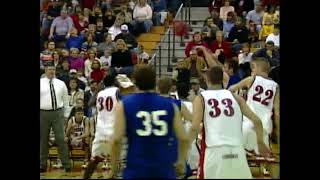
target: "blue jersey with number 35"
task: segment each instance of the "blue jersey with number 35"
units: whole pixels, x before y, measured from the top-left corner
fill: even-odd
[[[126,132],[128,140],[127,167],[166,167],[170,167],[177,161],[177,146],[174,144],[175,138],[173,127],[174,109],[172,101],[168,98],[162,97],[155,93],[139,93],[131,95],[122,98],[126,120]]]

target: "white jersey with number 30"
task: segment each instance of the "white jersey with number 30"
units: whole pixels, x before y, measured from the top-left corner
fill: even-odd
[[[200,93],[204,99],[204,123],[205,137],[206,146],[209,147],[226,145],[235,146],[242,146],[242,113],[240,107],[238,103],[233,96],[231,92],[227,90],[222,89],[220,90],[207,90]]]
[[[254,113],[262,120],[263,128],[269,133],[271,133],[272,129],[272,121],[271,119],[273,107],[273,103],[277,88],[278,84],[274,81],[260,76],[255,76],[255,79],[251,87],[249,88],[247,96],[247,104]]]
[[[96,132],[96,136],[102,136],[100,135],[107,136],[111,136],[113,133],[113,128],[115,117],[115,108],[117,104],[118,100],[117,99],[117,91],[119,91],[120,90],[116,87],[109,87],[99,92],[97,96],[96,105],[98,113],[97,116]]]

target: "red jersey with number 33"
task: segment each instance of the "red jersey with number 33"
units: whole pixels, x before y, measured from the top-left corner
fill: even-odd
[[[274,98],[276,93],[276,90],[278,85],[275,81],[259,76],[255,76],[255,79],[252,85],[249,89],[247,95],[247,104],[256,115],[262,120],[263,128],[269,133],[271,133],[272,129],[272,121],[271,119],[273,107]]]
[[[239,105],[229,90],[222,89],[220,90],[207,90],[200,93],[204,99],[205,108],[204,106],[204,122],[205,138],[206,146],[209,147],[226,145],[235,146],[242,146],[242,113]]]

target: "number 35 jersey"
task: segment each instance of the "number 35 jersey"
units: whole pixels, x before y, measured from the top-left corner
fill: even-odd
[[[255,76],[255,79],[252,85],[248,90],[247,99],[247,104],[254,113],[262,120],[263,128],[269,133],[271,133],[272,129],[272,122],[271,118],[273,109],[273,104],[278,84],[274,81],[269,79],[264,78],[260,76]]]
[[[219,90],[208,90],[201,92],[204,102],[203,129],[204,127],[202,138],[204,138],[206,143],[206,147],[221,146],[225,145],[236,146],[240,146],[243,144],[242,139],[242,113],[240,107],[238,103],[235,99],[230,91],[223,89]]]
[[[166,167],[171,166],[177,159],[177,147],[174,142],[175,136],[173,128],[174,108],[172,101],[168,98],[162,97],[155,93],[136,93],[138,94],[128,95],[122,99],[123,103],[126,120],[126,133],[128,141],[127,167]]]
[[[117,104],[118,100],[117,99],[118,91],[119,91],[117,87],[109,87],[99,92],[97,96],[96,104],[97,112],[98,112],[97,117],[96,132],[96,136],[106,136],[110,137],[113,134],[114,128],[113,129],[115,118],[115,108]]]

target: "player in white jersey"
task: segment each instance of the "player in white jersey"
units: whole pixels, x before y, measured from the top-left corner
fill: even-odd
[[[261,151],[262,155],[266,155],[269,151],[267,147],[263,142],[263,132],[261,120],[252,112],[241,97],[223,88],[223,71],[221,67],[215,66],[207,70],[206,77],[207,84],[209,90],[204,91],[200,95],[196,97],[193,103],[193,119],[189,134],[190,138],[189,142],[194,140],[200,129],[201,122],[203,122],[201,148],[201,153],[199,166],[198,179],[208,178],[252,178],[243,146],[242,137],[242,114],[243,114],[250,118],[255,125],[258,139],[258,144]]]
[[[92,149],[91,158],[89,163],[84,174],[84,179],[89,179],[93,173],[97,166],[99,162],[101,162],[109,157],[111,153],[111,147],[109,142],[111,137],[113,133],[113,126],[115,119],[115,107],[119,100],[119,89],[115,85],[116,75],[114,70],[110,69],[109,74],[105,77],[104,81],[105,89],[101,90],[97,95],[96,103],[97,113],[98,111],[94,139],[92,145]]]
[[[243,89],[248,89],[247,98],[247,104],[253,112],[255,112],[262,121],[264,132],[264,142],[270,147],[270,141],[269,143],[270,135],[274,129],[279,143],[279,132],[280,110],[280,96],[279,87],[277,83],[268,77],[268,75],[270,68],[269,62],[263,58],[255,58],[251,63],[252,76],[248,77],[237,84],[229,88],[234,92]],[[257,140],[255,132],[253,130],[254,126],[248,118],[244,116],[243,129],[244,145],[247,150],[254,150],[256,154],[259,154],[259,149],[257,145]],[[275,178],[279,176],[279,170],[277,164],[271,164],[271,176]],[[275,127],[273,127],[272,116],[273,114]]]

